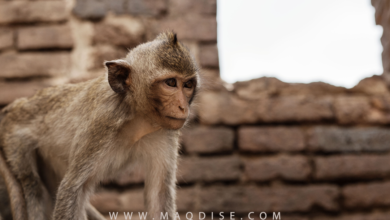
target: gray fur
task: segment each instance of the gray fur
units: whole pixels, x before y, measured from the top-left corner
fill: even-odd
[[[199,84],[195,82],[196,88],[176,87],[171,95],[151,94],[155,88],[170,91],[163,82],[165,77],[176,77],[181,86],[187,79],[194,80],[199,79],[195,63],[187,50],[171,39],[172,33],[164,33],[155,40],[139,46],[129,53],[125,60],[112,61],[107,67],[108,75],[83,83],[71,85],[65,85],[43,89],[31,98],[18,99],[3,109],[4,118],[0,123],[0,146],[8,163],[9,168],[21,185],[27,206],[28,219],[32,220],[53,219],[57,220],[94,219],[105,219],[89,203],[89,196],[100,181],[115,176],[134,163],[142,163],[146,169],[145,191],[145,201],[149,219],[160,217],[160,212],[169,212],[169,219],[174,219],[176,210],[175,199],[175,187],[180,128],[184,125],[185,121],[170,118],[188,117],[190,102]],[[164,47],[168,57],[172,50],[175,62],[192,63],[186,71],[180,71],[164,67],[154,55]],[[129,67],[127,77],[114,77],[119,71]],[[151,95],[165,107],[153,106],[150,99]],[[173,42],[171,50],[169,42]],[[183,57],[177,59],[178,54]]]

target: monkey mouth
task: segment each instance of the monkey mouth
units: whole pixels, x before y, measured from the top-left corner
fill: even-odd
[[[185,118],[177,118],[169,116],[166,116],[167,118],[175,120],[182,120],[183,121],[187,119]]]

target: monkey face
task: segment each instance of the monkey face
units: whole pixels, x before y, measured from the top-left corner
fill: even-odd
[[[177,74],[171,74],[158,79],[152,84],[151,93],[149,96],[150,102],[152,106],[151,108],[153,112],[154,117],[154,121],[158,123],[162,127],[168,129],[180,129],[184,124],[189,116],[190,110],[189,108],[192,100],[195,93],[196,85],[196,80],[195,76],[185,76]]]

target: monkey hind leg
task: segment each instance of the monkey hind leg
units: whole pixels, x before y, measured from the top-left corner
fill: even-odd
[[[50,219],[52,201],[50,196],[39,175],[36,158],[35,143],[27,137],[20,137],[14,136],[6,140],[3,149],[11,171],[15,176],[22,188],[26,205],[28,218],[30,220],[43,220]]]
[[[0,220],[12,220],[12,217],[10,205],[8,193],[6,187],[4,180],[0,174]]]

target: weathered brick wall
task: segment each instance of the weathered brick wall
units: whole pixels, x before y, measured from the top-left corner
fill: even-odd
[[[178,175],[178,211],[184,214],[188,211],[214,213],[214,217],[219,217],[217,213],[221,211],[225,212],[225,218],[229,218],[229,212],[235,211],[235,217],[247,219],[248,212],[269,212],[268,219],[272,219],[272,212],[281,212],[282,219],[322,220],[327,219],[363,219],[367,220],[390,219],[390,131],[388,127],[390,115],[390,93],[383,78],[377,75],[363,80],[351,90],[322,83],[300,84],[288,84],[273,78],[262,78],[249,81],[235,83],[232,91],[221,87],[206,91],[200,95],[198,117],[183,131],[181,158]],[[93,196],[93,203],[103,212],[107,214],[112,211],[143,211],[142,198],[142,170],[135,170],[125,173],[112,182],[107,182],[106,187]],[[259,218],[258,214],[252,217]]]
[[[71,49],[75,46],[70,32],[68,10],[69,7],[66,1],[0,1],[0,64],[1,68],[0,73],[0,106],[6,104],[19,97],[32,95],[37,89],[47,86],[63,82],[70,70],[71,62]]]
[[[103,61],[121,58],[125,56],[128,50],[141,43],[154,39],[157,34],[166,30],[175,30],[180,38],[190,49],[208,76],[213,77],[219,77],[218,53],[216,43],[216,0],[202,0],[196,1],[184,0],[162,0],[154,1],[132,0],[67,0],[45,1],[29,1],[25,0],[9,1],[0,0],[0,107],[19,97],[32,95],[37,89],[52,85],[70,82],[78,82],[104,74]]]
[[[103,74],[102,61],[123,57],[128,49],[142,42],[152,39],[162,30],[173,29],[190,48],[201,65],[207,88],[200,94],[192,122],[183,132],[181,158],[179,166],[177,204],[183,219],[186,212],[192,211],[196,220],[199,212],[214,213],[214,218],[219,218],[219,212],[223,211],[226,219],[230,218],[229,212],[235,212],[235,218],[248,220],[248,212],[256,212],[252,217],[259,219],[259,212],[268,212],[268,219],[272,219],[272,212],[280,212],[282,219],[317,220],[335,219],[340,220],[382,220],[390,218],[390,139],[390,92],[386,83],[386,76],[375,76],[363,80],[351,90],[322,83],[300,84],[288,84],[273,78],[263,78],[227,85],[218,78],[219,74],[216,40],[216,0],[152,0],[88,0],[58,1],[0,1],[0,105],[4,105],[19,97],[32,95],[37,89],[51,85],[85,80]],[[141,167],[124,173],[113,180],[107,180],[92,198],[92,202],[102,213],[143,211],[143,173]]]

